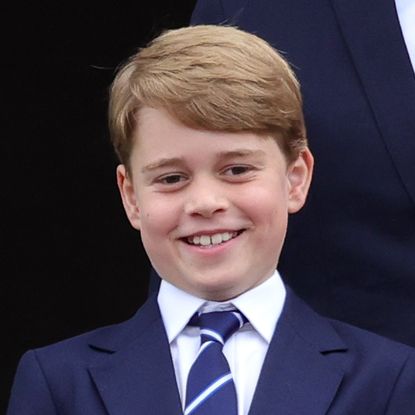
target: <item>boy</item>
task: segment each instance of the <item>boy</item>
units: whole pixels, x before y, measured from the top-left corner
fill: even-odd
[[[117,179],[124,207],[132,226],[140,231],[143,244],[154,268],[163,280],[157,297],[150,298],[131,320],[25,354],[19,366],[8,411],[9,415],[43,414],[123,414],[296,414],[411,414],[415,407],[415,361],[412,349],[342,323],[327,320],[315,314],[284,285],[276,269],[286,230],[288,214],[299,210],[305,201],[312,174],[313,158],[307,146],[298,84],[287,63],[265,41],[231,27],[198,26],[166,32],[136,55],[119,71],[111,89],[110,124],[114,146],[121,162],[117,169]],[[219,327],[226,319],[236,326],[224,334]],[[216,376],[205,381],[214,368]]]

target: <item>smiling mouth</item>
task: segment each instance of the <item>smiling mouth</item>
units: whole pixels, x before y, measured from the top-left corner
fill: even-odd
[[[216,246],[224,243],[239,236],[244,230],[239,230],[241,231],[219,232],[214,234],[208,235],[204,234],[198,235],[193,235],[182,239],[184,240],[187,244],[204,247]]]

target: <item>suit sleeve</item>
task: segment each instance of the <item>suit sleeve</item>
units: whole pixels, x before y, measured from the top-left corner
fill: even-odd
[[[57,415],[57,411],[44,375],[37,359],[35,351],[29,351],[23,355],[19,363],[15,377],[8,408],[7,415]]]
[[[388,405],[387,410],[384,414],[391,415],[411,415],[415,414],[415,352],[411,352],[402,369],[391,394]]]

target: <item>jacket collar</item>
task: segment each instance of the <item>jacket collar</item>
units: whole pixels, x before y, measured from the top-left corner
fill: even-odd
[[[327,321],[319,316],[310,309],[288,289],[286,302],[280,319],[277,326],[264,363],[249,415],[258,415],[266,413],[279,413],[301,415],[325,414],[335,396],[344,374],[341,362],[347,347]],[[328,355],[337,355],[340,359],[339,364],[333,362]]]
[[[168,342],[157,304],[156,297],[152,296],[134,317],[123,326],[117,336],[99,336],[89,346],[106,354],[99,364],[92,365],[89,370],[99,393],[110,415],[121,415],[138,414],[159,415],[167,413],[173,415],[182,414],[181,406]]]
[[[325,413],[333,399],[343,376],[342,358],[347,350],[346,346],[326,320],[320,317],[312,311],[287,288],[287,296],[283,311],[270,345],[249,414],[256,415],[267,413],[278,413],[302,415],[308,415]],[[166,413],[173,415],[182,413],[180,401],[168,342],[155,296],[153,296],[130,321],[124,324],[116,335],[98,334],[90,346],[100,354],[99,362],[89,368],[90,373],[110,415],[125,415],[141,413],[148,415],[158,415]],[[336,355],[337,359],[329,359],[327,355]]]

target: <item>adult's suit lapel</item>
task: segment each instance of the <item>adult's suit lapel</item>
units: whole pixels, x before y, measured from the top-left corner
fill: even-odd
[[[404,42],[393,0],[331,0],[340,28],[373,113],[386,147],[390,153],[400,177],[411,199],[415,204],[415,180],[414,167],[415,145],[415,77]]]
[[[149,300],[131,322],[125,339],[119,344],[105,344],[98,342],[91,346],[108,355],[104,362],[89,368],[90,372],[107,410],[110,415],[135,415],[139,414],[154,415],[177,415],[182,414],[181,406],[167,339],[155,298]]]
[[[342,355],[348,349],[343,342],[325,320],[318,316],[299,300],[289,289],[287,299],[267,354],[253,400],[249,415],[275,414],[279,413],[287,415],[309,415],[326,413],[335,396],[344,374],[340,365],[334,365],[332,360],[328,358],[329,354],[335,353]]]

